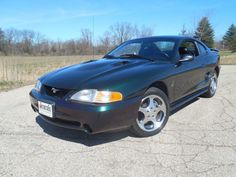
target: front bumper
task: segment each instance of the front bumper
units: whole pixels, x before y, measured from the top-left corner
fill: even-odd
[[[113,130],[127,128],[131,126],[134,122],[137,117],[139,105],[142,98],[138,97],[132,98],[128,100],[125,100],[108,104],[93,104],[72,102],[65,99],[57,98],[46,95],[38,92],[33,89],[30,94],[31,105],[34,111],[38,112],[38,101],[54,104],[54,118],[50,118],[42,115],[40,116],[47,122],[57,126],[73,129],[83,130],[89,133],[96,133]]]

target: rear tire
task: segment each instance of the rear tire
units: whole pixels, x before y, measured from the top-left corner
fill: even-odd
[[[217,89],[218,79],[216,71],[215,71],[212,77],[211,77],[207,92],[202,95],[202,96],[206,98],[210,98],[214,96],[216,92]]]
[[[161,131],[163,129],[167,122],[169,117],[169,102],[167,97],[165,93],[161,90],[157,88],[153,87],[150,87],[145,93],[140,104],[140,106],[138,112],[138,116],[134,122],[132,127],[131,128],[132,133],[139,137],[146,137],[155,135]]]

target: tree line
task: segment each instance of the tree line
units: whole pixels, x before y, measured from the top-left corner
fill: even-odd
[[[62,41],[49,40],[43,35],[37,32],[26,30],[9,29],[3,30],[0,27],[0,55],[68,55],[83,55],[102,54],[106,53],[116,46],[125,41],[130,39],[149,36],[153,36],[154,30],[152,27],[143,26],[139,26],[126,22],[112,24],[107,31],[95,41],[94,40],[93,32],[89,28],[81,29],[80,33],[80,37],[78,39],[74,39]],[[204,42],[207,46],[212,48],[215,47],[225,50],[231,50],[232,52],[236,52],[236,27],[233,23],[228,29],[221,41],[214,41],[214,30],[210,22],[208,17],[203,17],[199,20],[197,28],[193,31],[187,30],[184,25],[179,35],[190,36],[196,38]]]
[[[110,26],[108,30],[104,32],[104,34],[95,41],[93,39],[93,34],[91,30],[86,28],[80,30],[80,36],[78,39],[74,39],[62,41],[49,40],[43,35],[37,32],[26,30],[9,29],[3,30],[0,27],[0,55],[83,55],[102,54],[106,53],[116,46],[125,41],[134,38],[144,37],[148,36],[152,36],[154,31],[152,27],[143,26],[139,26],[126,22],[116,23]]]

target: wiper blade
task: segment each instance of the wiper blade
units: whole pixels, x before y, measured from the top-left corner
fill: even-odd
[[[134,54],[122,54],[124,55],[120,55],[119,57],[130,58],[134,58],[145,59],[151,61],[155,61],[153,59],[145,57],[140,55]]]
[[[107,56],[106,54],[103,58],[113,59],[116,58],[115,56],[107,54]]]

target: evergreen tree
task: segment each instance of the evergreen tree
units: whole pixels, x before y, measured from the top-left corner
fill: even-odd
[[[195,37],[202,41],[203,42],[209,47],[213,47],[214,43],[214,31],[207,17],[204,17],[199,21],[198,26],[195,32]]]
[[[236,32],[233,36],[232,41],[231,51],[234,52],[236,52]]]
[[[235,52],[236,50],[236,27],[233,23],[229,28],[225,35],[224,34],[223,40],[225,44],[230,50]]]

